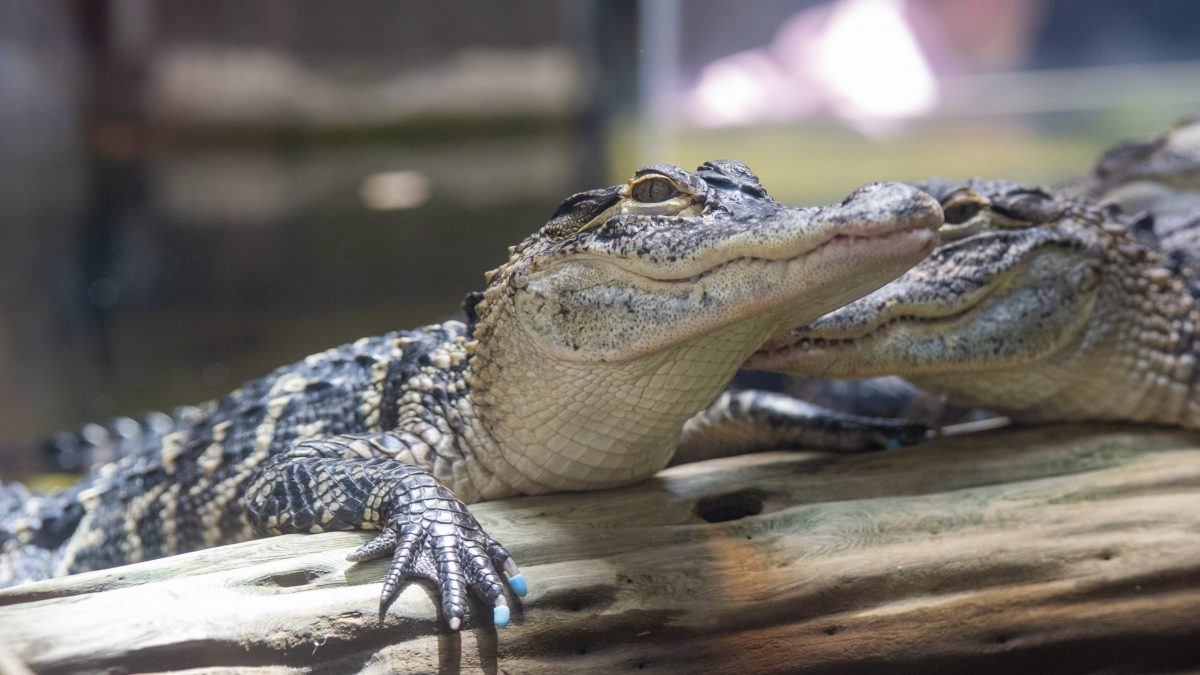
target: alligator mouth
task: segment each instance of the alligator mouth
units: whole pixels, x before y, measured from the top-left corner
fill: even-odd
[[[959,321],[981,306],[995,294],[1008,287],[1012,278],[1028,265],[1033,256],[1026,255],[998,270],[982,281],[977,289],[955,297],[957,304],[951,307],[929,307],[910,302],[891,308],[874,320],[863,326],[841,325],[828,326],[831,318],[836,320],[838,314],[853,310],[855,302],[819,321],[828,325],[813,327],[808,333],[795,337],[788,334],[768,341],[755,354],[755,358],[800,357],[804,355],[819,356],[817,349],[845,349],[858,347],[862,343],[879,340],[898,325],[909,324],[932,326],[945,326]],[[992,238],[983,239],[983,235],[976,235],[975,243],[982,241],[990,243]],[[953,242],[945,247],[960,247],[967,239],[960,242]],[[870,303],[869,296],[857,302]],[[904,283],[902,278],[894,283]]]
[[[624,273],[657,283],[670,285],[683,284],[695,284],[730,267],[760,266],[765,269],[775,266],[785,266],[805,259],[842,244],[858,250],[864,245],[887,246],[902,244],[908,238],[914,238],[913,246],[931,246],[936,243],[936,229],[922,226],[912,226],[901,229],[895,229],[875,235],[860,235],[836,234],[808,248],[785,257],[739,256],[727,259],[698,272],[687,275],[686,271],[676,275],[650,275],[635,269],[621,259],[596,256],[590,258],[616,267]],[[898,252],[908,249],[897,248]]]
[[[947,312],[934,315],[911,313],[904,313],[905,309],[911,311],[914,306],[909,305],[887,315],[865,327],[862,331],[854,335],[831,337],[823,337],[809,334],[799,338],[787,337],[769,341],[755,353],[755,357],[775,358],[782,357],[786,358],[804,355],[817,355],[817,350],[827,350],[857,347],[862,343],[880,339],[898,325],[905,324],[916,324],[934,327],[948,325],[961,319],[983,304],[995,290],[993,286],[988,286],[986,291]]]

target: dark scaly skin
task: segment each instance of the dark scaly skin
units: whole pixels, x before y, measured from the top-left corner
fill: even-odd
[[[732,389],[723,393],[708,407],[687,422],[672,464],[680,464],[736,454],[781,448],[808,448],[829,451],[856,452],[886,449],[916,444],[925,439],[929,431],[928,424],[892,411],[888,417],[861,415],[830,408],[841,401],[822,400],[820,395],[807,398],[793,395],[786,384],[781,384],[782,392],[760,389]],[[879,404],[880,387],[866,391],[865,401]],[[862,402],[854,399],[852,406],[861,407]],[[901,394],[912,395],[905,389]]]
[[[438,552],[444,614],[451,622],[463,616],[466,587],[493,603],[502,591],[495,569],[503,568],[510,557],[488,537],[458,499],[432,476],[453,481],[454,463],[463,461],[451,450],[408,433],[379,431],[396,426],[404,414],[410,428],[444,429],[454,403],[452,382],[462,383],[466,359],[446,368],[431,367],[431,358],[437,351],[465,343],[466,326],[452,322],[415,331],[394,333],[336,348],[283,368],[181,418],[182,424],[158,443],[133,452],[63,494],[42,498],[55,505],[79,502],[85,506],[72,512],[75,522],[63,532],[102,534],[52,541],[36,559],[45,567],[32,575],[27,567],[12,574],[41,578],[114,566],[268,534],[353,529],[384,529],[386,535],[349,556],[356,561],[389,554],[393,535],[401,532],[404,543],[385,582],[384,599],[393,595],[405,571],[414,571],[425,536]],[[401,392],[419,395],[418,405],[400,403]],[[164,508],[162,495],[174,496]]]
[[[86,473],[141,449],[160,444],[162,436],[183,424],[183,419],[199,414],[199,409],[189,406],[179,407],[172,415],[160,413],[149,413],[137,419],[126,417],[113,418],[102,424],[93,423],[86,426],[78,433],[63,432],[56,435],[42,446],[47,471],[71,473]]]
[[[793,209],[773,202],[744,164],[712,162],[691,173],[669,165],[643,169],[627,184],[568,198],[545,226],[510,251],[509,261],[487,275],[488,288],[467,301],[469,319],[359,340],[279,369],[223,398],[174,414],[169,425],[111,445],[119,458],[70,489],[52,495],[26,495],[11,485],[0,493],[0,574],[9,583],[102,568],[277,533],[376,528],[381,533],[349,556],[351,560],[393,556],[380,596],[384,607],[407,576],[431,577],[440,587],[444,617],[453,630],[462,624],[468,592],[492,604],[498,625],[508,619],[500,571],[518,589],[519,571],[503,548],[484,532],[464,504],[514,495],[603,488],[640,481],[667,464],[685,421],[717,396],[744,359],[766,339],[877,288],[931,251],[942,213],[930,197],[899,183],[867,186],[832,208]]]
[[[409,449],[410,443],[400,434],[356,434],[306,441],[269,459],[248,486],[247,511],[252,521],[268,533],[295,533],[362,528],[381,529],[385,532],[348,556],[349,561],[363,561],[392,554],[395,563],[385,576],[382,595],[389,598],[399,590],[406,570],[417,572],[418,562],[436,568],[436,573],[422,573],[441,585],[444,616],[461,617],[466,611],[462,603],[468,588],[492,605],[503,596],[503,585],[493,566],[501,569],[510,557],[502,546],[489,537],[453,493],[420,467],[394,462],[395,452]],[[322,486],[336,486],[336,490],[321,490]],[[422,554],[433,559],[421,561]]]

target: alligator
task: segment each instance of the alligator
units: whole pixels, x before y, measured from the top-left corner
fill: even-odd
[[[946,217],[935,253],[877,292],[769,341],[746,361],[746,367],[813,377],[853,378],[898,375],[957,404],[985,408],[1022,422],[1109,420],[1200,427],[1200,396],[1196,396],[1200,281],[1190,237],[1200,230],[1200,211],[1179,220],[1169,234],[1156,231],[1154,213],[1127,215],[1117,205],[1078,198],[1084,191],[1055,192],[1008,182],[931,180],[917,185],[940,201]],[[1098,195],[1126,183],[1109,172],[1107,187],[1094,186]]]
[[[1123,142],[1106,152],[1086,174],[1059,187],[1072,196],[1100,202],[1117,204],[1129,214],[1150,210],[1156,217],[1155,231],[1161,236],[1170,234],[1189,222],[1194,211],[1200,207],[1200,116],[1180,120],[1165,132],[1148,140]]]
[[[889,182],[866,185],[835,206],[793,209],[775,202],[745,164],[716,160],[690,172],[664,164],[641,169],[626,184],[577,194],[565,200],[544,226],[509,251],[509,260],[485,275],[486,289],[466,298],[467,319],[364,338],[287,365],[214,401],[132,425],[120,457],[64,491],[33,495],[15,484],[0,492],[0,574],[8,584],[125,564],[271,534],[356,529],[380,531],[347,557],[351,562],[391,556],[380,594],[381,613],[408,577],[430,580],[439,589],[443,619],[452,631],[460,629],[471,593],[490,606],[497,627],[510,618],[504,583],[519,596],[527,589],[523,574],[504,548],[482,529],[465,504],[517,495],[604,488],[642,481],[667,464],[676,448],[685,421],[713,401],[745,359],[765,341],[879,288],[927,255],[935,246],[942,208],[914,187]]]

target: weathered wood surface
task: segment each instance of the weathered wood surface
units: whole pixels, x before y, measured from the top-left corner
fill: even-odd
[[[962,436],[892,453],[846,457],[807,453],[773,453],[674,467],[648,483],[616,491],[516,499],[473,507],[482,522],[523,564],[532,590],[509,628],[496,633],[489,620],[471,621],[459,636],[441,629],[430,592],[410,586],[381,620],[376,607],[383,564],[350,565],[342,557],[365,539],[362,533],[280,537],[0,592],[0,643],[37,672],[154,671],[198,668],[244,672],[350,671],[463,672],[932,672],[1111,672],[1180,670],[1200,667],[1200,435],[1152,429],[1060,427]],[[700,515],[731,517],[759,510],[759,514],[711,524]]]

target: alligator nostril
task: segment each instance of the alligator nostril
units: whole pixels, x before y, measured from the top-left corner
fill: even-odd
[[[697,503],[695,511],[703,520],[713,523],[731,521],[758,514],[763,511],[764,503],[763,496],[757,492],[748,490],[706,497]]]

